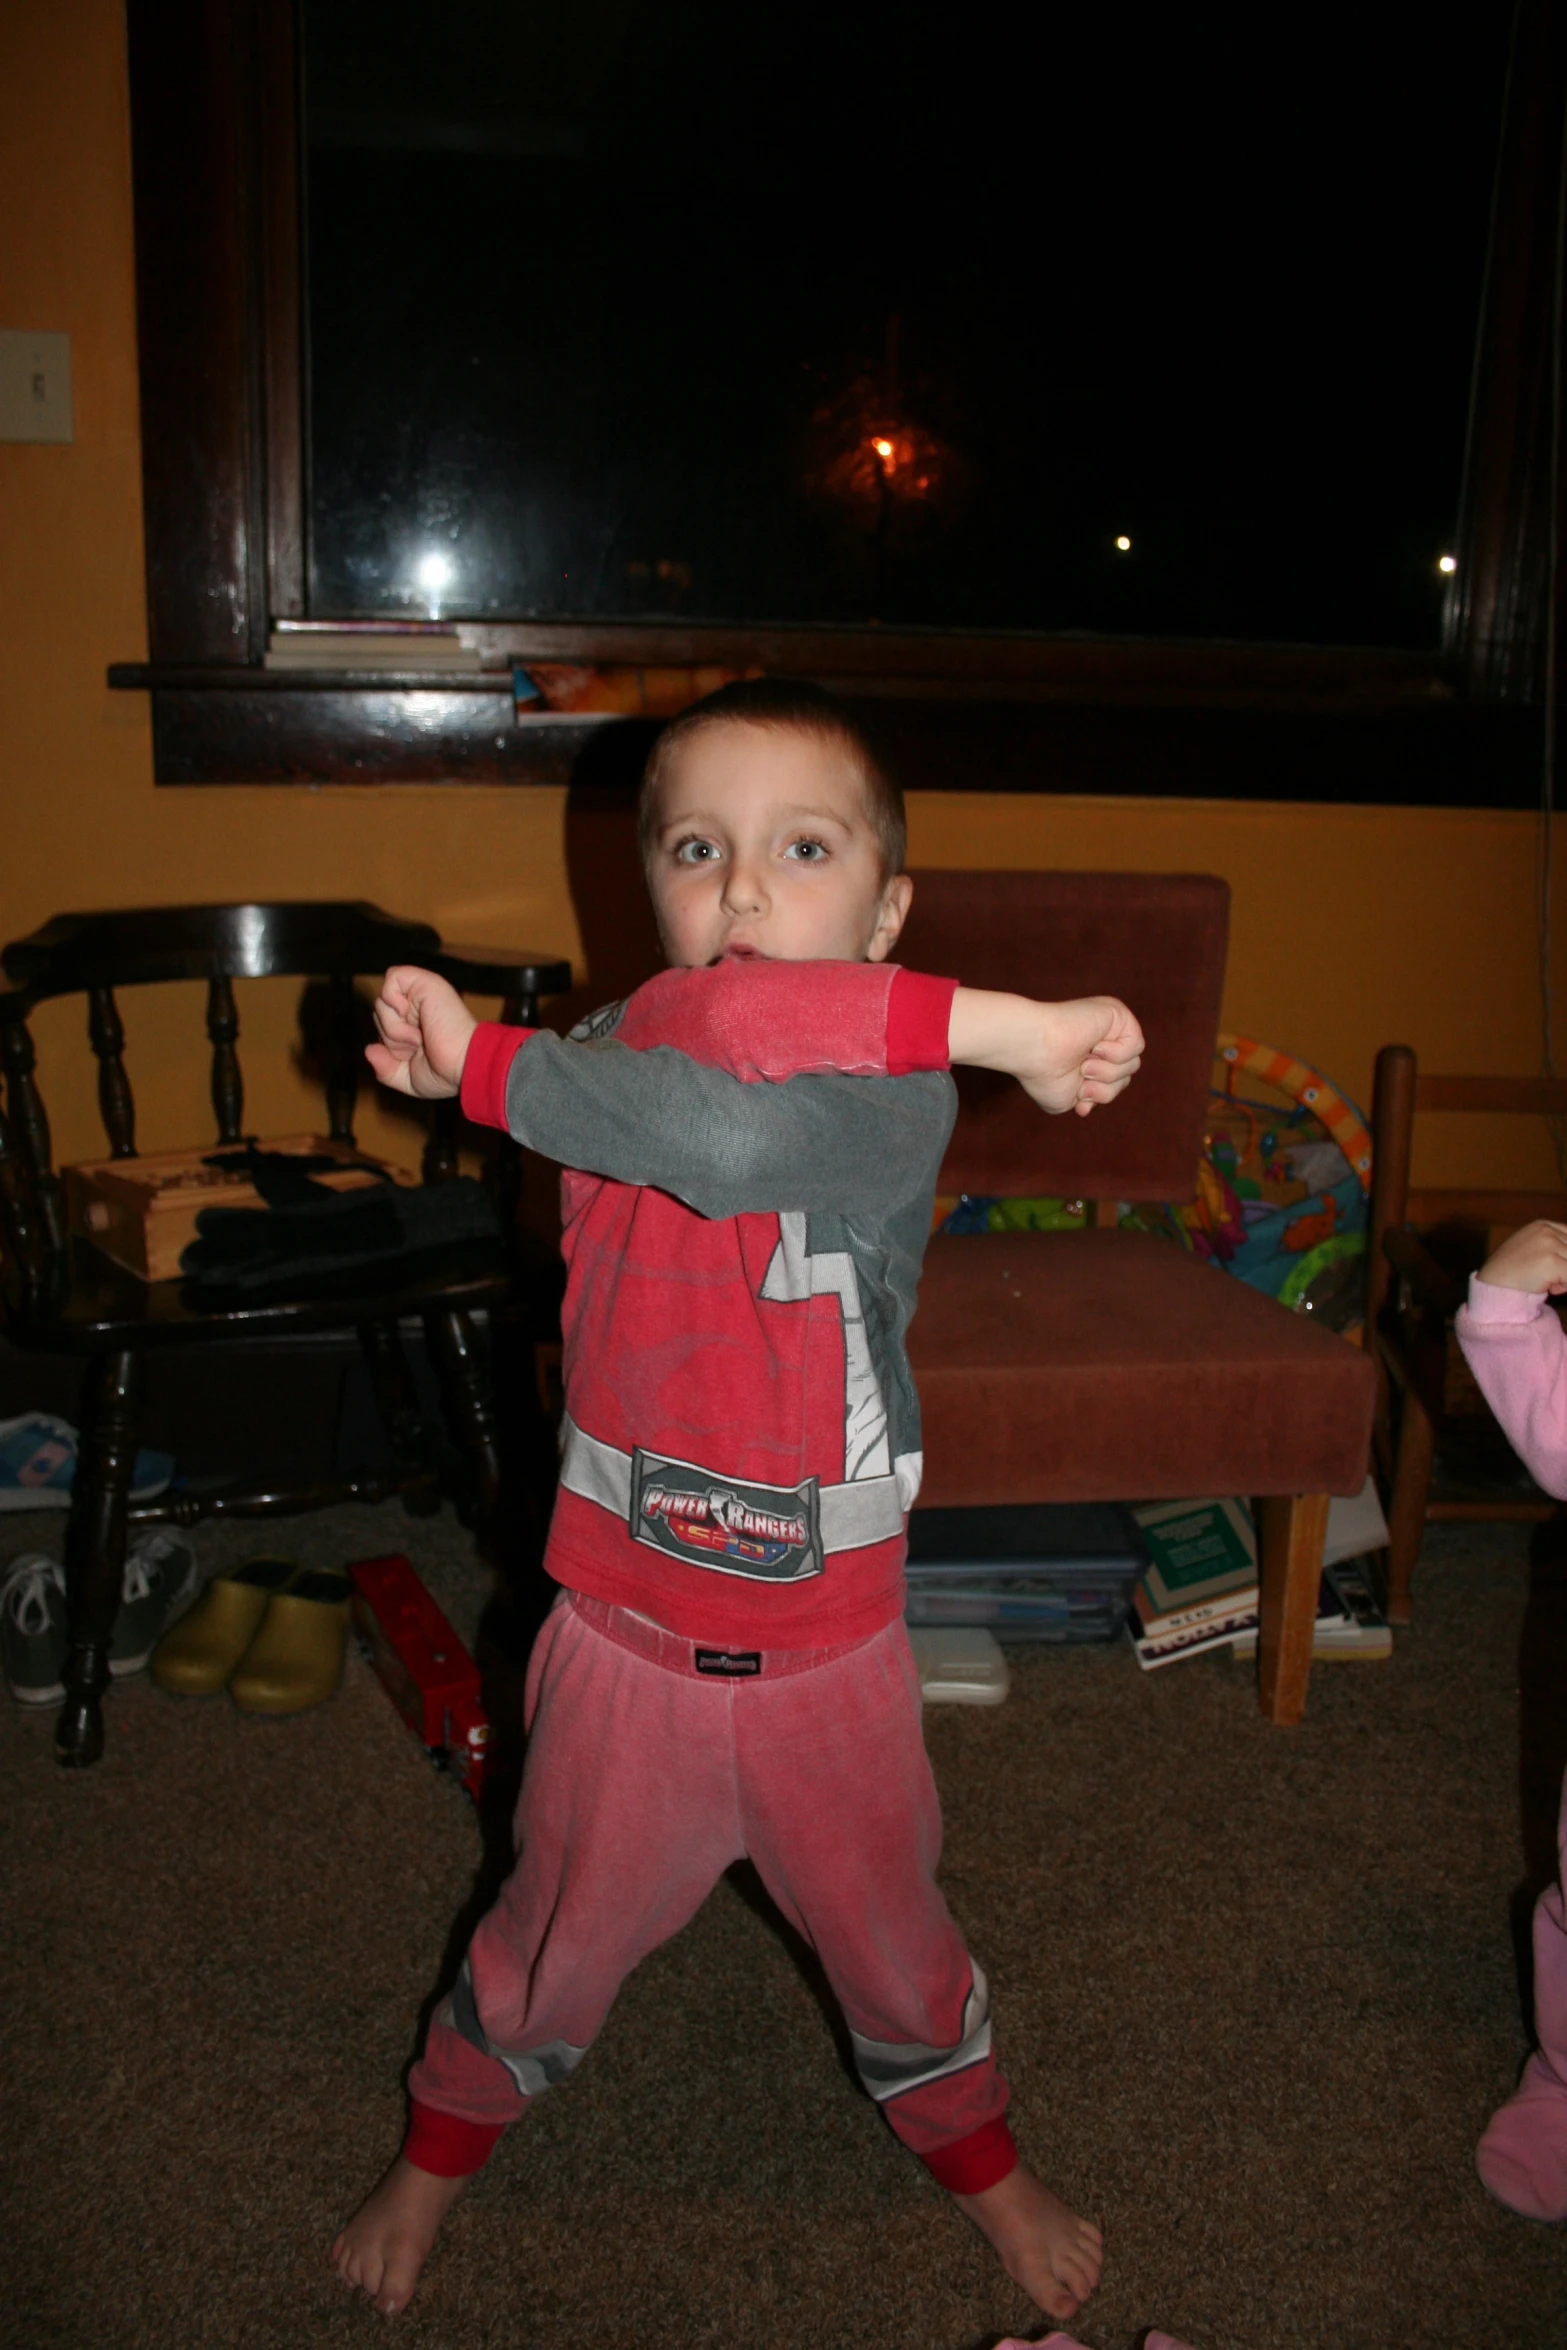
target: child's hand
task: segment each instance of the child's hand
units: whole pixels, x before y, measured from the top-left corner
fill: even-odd
[[[1490,1285],[1522,1291],[1561,1294],[1567,1291],[1567,1224],[1542,1220],[1524,1227],[1509,1236],[1482,1267],[1478,1278]]]
[[[1015,1076],[1038,1106],[1055,1115],[1070,1110],[1086,1116],[1095,1105],[1111,1102],[1122,1092],[1139,1065],[1145,1042],[1138,1022],[1123,1003],[1112,997],[1094,997],[1046,1005],[1021,997],[960,987],[955,995],[949,1025],[949,1054],[953,1063],[995,1068]]]
[[[468,1047],[477,1023],[454,988],[438,975],[406,965],[388,970],[373,1011],[380,1042],[366,1046],[366,1057],[379,1081],[391,1088],[422,1099],[449,1098],[459,1093]]]

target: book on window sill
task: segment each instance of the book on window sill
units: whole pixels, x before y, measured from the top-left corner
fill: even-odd
[[[482,667],[479,651],[463,644],[455,628],[425,623],[392,625],[364,625],[299,624],[273,627],[264,659],[266,668],[289,670],[431,671],[476,672]]]

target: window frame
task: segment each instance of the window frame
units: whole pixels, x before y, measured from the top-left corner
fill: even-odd
[[[1536,191],[1559,184],[1567,71],[1567,0],[1518,0],[1476,357],[1454,576],[1439,651],[992,631],[683,623],[490,621],[459,624],[490,667],[464,679],[266,672],[262,664],[270,622],[306,612],[308,439],[295,0],[127,0],[150,659],[111,667],[111,685],[151,692],[158,783],[444,780],[560,783],[608,720],[516,715],[509,677],[514,661],[781,669],[815,677],[869,703],[914,752],[908,782],[954,789],[1175,791],[1217,796],[1529,805],[1538,795],[1539,712],[1549,672],[1552,405],[1562,394],[1553,347],[1557,222]],[[1321,738],[1316,760],[1278,759],[1286,724]],[[956,755],[965,724],[983,755]]]

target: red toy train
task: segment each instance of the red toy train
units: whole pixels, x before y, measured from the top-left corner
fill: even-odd
[[[465,1646],[404,1555],[392,1555],[351,1564],[348,1570],[354,1589],[353,1618],[372,1665],[400,1713],[432,1756],[456,1775],[476,1802],[481,1796],[491,1758],[490,1724],[483,1707],[478,1669]]]

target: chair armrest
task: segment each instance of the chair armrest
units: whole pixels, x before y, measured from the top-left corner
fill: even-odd
[[[1464,1301],[1465,1289],[1438,1265],[1417,1236],[1406,1228],[1394,1226],[1383,1234],[1384,1253],[1401,1278],[1408,1282],[1419,1303],[1440,1313],[1447,1318],[1454,1317]]]
[[[565,959],[527,949],[443,943],[433,967],[460,991],[499,997],[507,1004],[521,999],[536,1003],[538,998],[568,993],[572,983],[571,964]]]

